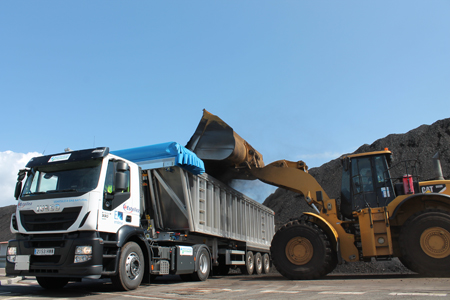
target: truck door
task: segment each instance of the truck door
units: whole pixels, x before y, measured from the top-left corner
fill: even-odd
[[[118,227],[122,226],[125,222],[125,210],[122,204],[130,198],[130,172],[128,164],[122,161],[109,160],[108,165],[103,192],[102,207],[100,216],[101,220],[98,225],[99,231],[111,232],[115,232]]]

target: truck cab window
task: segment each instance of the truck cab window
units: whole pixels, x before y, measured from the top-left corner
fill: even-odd
[[[111,160],[111,161],[108,162],[107,174],[106,175],[104,188],[104,192],[108,193],[109,194],[114,194],[116,191],[115,182],[116,166],[116,162],[115,162]],[[130,192],[130,172],[131,171],[127,170],[124,172],[127,178],[127,182],[125,191],[120,191],[123,192]]]
[[[104,193],[103,210],[113,210],[130,198],[130,172],[129,168],[123,161],[121,162],[113,160],[108,161],[108,166],[105,181],[104,189]],[[123,179],[125,176],[125,186],[123,183]],[[122,183],[116,182],[119,178]],[[126,165],[126,170],[122,169]],[[121,184],[124,189],[120,188]]]

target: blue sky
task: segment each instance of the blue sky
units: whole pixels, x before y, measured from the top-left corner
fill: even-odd
[[[419,126],[449,117],[450,99],[450,1],[138,1],[32,1],[0,0],[0,96],[3,108],[0,137],[0,175],[8,192],[0,195],[0,204],[14,204],[9,188],[14,184],[18,161],[38,153],[57,153],[68,147],[74,150],[106,145],[115,150],[171,141],[185,144],[195,130],[204,108],[222,118],[263,155],[266,163],[279,159],[304,160],[312,168],[392,133],[403,133]]]

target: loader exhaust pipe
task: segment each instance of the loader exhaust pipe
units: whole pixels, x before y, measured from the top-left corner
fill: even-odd
[[[433,157],[433,167],[436,177],[435,179],[438,180],[444,180],[442,169],[440,161],[440,154],[438,151]]]
[[[198,157],[204,161],[207,172],[213,176],[227,183],[231,179],[256,179],[248,170],[253,167],[259,168],[264,167],[263,156],[235,132],[230,126],[217,116],[210,113],[204,109],[202,118],[196,130],[185,147],[194,152]]]

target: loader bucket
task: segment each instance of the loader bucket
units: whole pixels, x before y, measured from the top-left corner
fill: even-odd
[[[263,158],[261,154],[257,151],[234,131],[235,130],[218,117],[203,109],[203,116],[196,130],[185,147],[194,152],[198,157],[204,161],[206,172],[222,181],[227,182],[232,179],[256,179],[249,170],[249,168],[259,168],[264,166]]]

